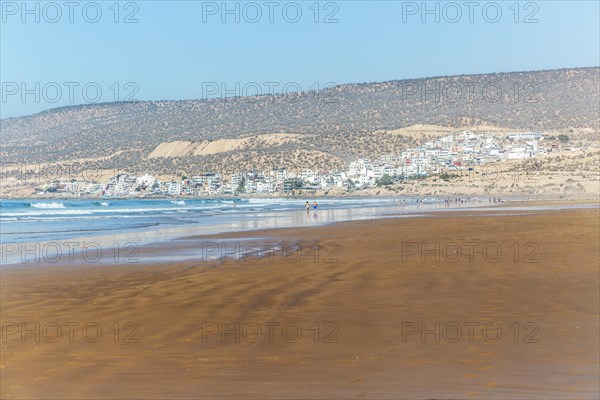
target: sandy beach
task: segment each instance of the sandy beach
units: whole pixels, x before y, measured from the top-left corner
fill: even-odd
[[[1,279],[2,340],[0,373],[2,398],[35,399],[163,399],[167,398],[256,399],[357,399],[482,398],[492,399],[599,398],[599,278],[600,240],[599,213],[597,209],[515,212],[485,210],[469,212],[440,212],[433,216],[348,222],[324,226],[222,235],[208,238],[214,244],[239,242],[241,249],[249,250],[248,237],[262,250],[275,241],[285,245],[258,254],[246,250],[237,263],[231,256],[220,260],[144,265],[57,265],[41,268],[3,267]]]

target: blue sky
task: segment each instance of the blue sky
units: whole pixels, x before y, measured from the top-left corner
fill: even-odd
[[[128,99],[147,100],[177,100],[260,92],[281,91],[284,86],[306,90],[333,84],[370,82],[444,75],[548,69],[600,65],[599,1],[476,2],[471,9],[464,2],[428,2],[425,7],[432,12],[425,15],[421,2],[385,1],[290,2],[286,1],[227,2],[183,1],[152,1],[120,2],[114,7],[115,1],[75,1],[72,9],[63,2],[28,2],[24,11],[21,1],[1,1],[1,16],[0,79],[2,83],[1,118],[31,114],[59,106]]]

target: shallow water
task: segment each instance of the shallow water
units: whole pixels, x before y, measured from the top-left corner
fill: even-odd
[[[101,263],[106,261],[121,262],[134,259],[139,263],[139,249],[150,244],[167,244],[174,239],[196,236],[230,232],[282,228],[316,226],[338,222],[385,218],[410,218],[443,211],[456,211],[467,212],[480,210],[484,207],[489,210],[497,210],[499,205],[485,201],[472,199],[464,203],[446,203],[444,198],[408,198],[335,198],[319,201],[319,207],[316,212],[311,208],[307,214],[303,202],[296,199],[236,199],[234,204],[232,199],[140,200],[64,200],[60,201],[28,200],[4,200],[0,202],[0,221],[2,226],[1,245],[2,255],[0,264],[73,262],[79,256],[85,258],[88,262]],[[556,210],[566,208],[592,207],[584,205],[529,206],[512,206],[503,203],[500,208],[504,212]],[[197,252],[175,255],[178,260],[197,256]]]

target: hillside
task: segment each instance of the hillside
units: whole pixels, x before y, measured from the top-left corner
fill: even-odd
[[[35,115],[1,120],[2,143],[0,150],[3,162],[37,163],[67,161],[74,163],[75,168],[119,168],[137,172],[154,172],[196,169],[228,171],[279,166],[331,169],[340,168],[356,157],[373,157],[411,147],[427,138],[461,128],[485,129],[568,133],[574,142],[584,146],[597,140],[599,121],[599,99],[600,68],[571,69],[428,78],[415,80],[341,85],[320,92],[230,99],[110,103],[53,109]]]

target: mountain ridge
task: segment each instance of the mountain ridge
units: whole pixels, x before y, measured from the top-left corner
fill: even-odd
[[[61,107],[26,116],[0,119],[2,138],[0,152],[5,162],[59,162],[117,154],[100,167],[159,170],[166,168],[184,168],[200,163],[208,169],[222,168],[234,162],[247,169],[255,161],[258,168],[268,165],[289,164],[285,154],[297,154],[298,162],[309,153],[329,154],[332,163],[320,162],[319,168],[336,168],[357,157],[366,154],[378,155],[382,152],[416,145],[420,138],[385,134],[387,132],[421,124],[458,129],[489,125],[521,131],[568,132],[577,139],[587,143],[598,133],[600,67],[581,67],[550,70],[472,74],[337,85],[320,91],[220,99],[141,101],[89,104]],[[149,157],[161,144],[179,141],[196,143],[230,139],[247,139],[275,133],[301,135],[301,140],[282,143],[267,143],[263,147],[233,148],[229,151],[174,158]]]

